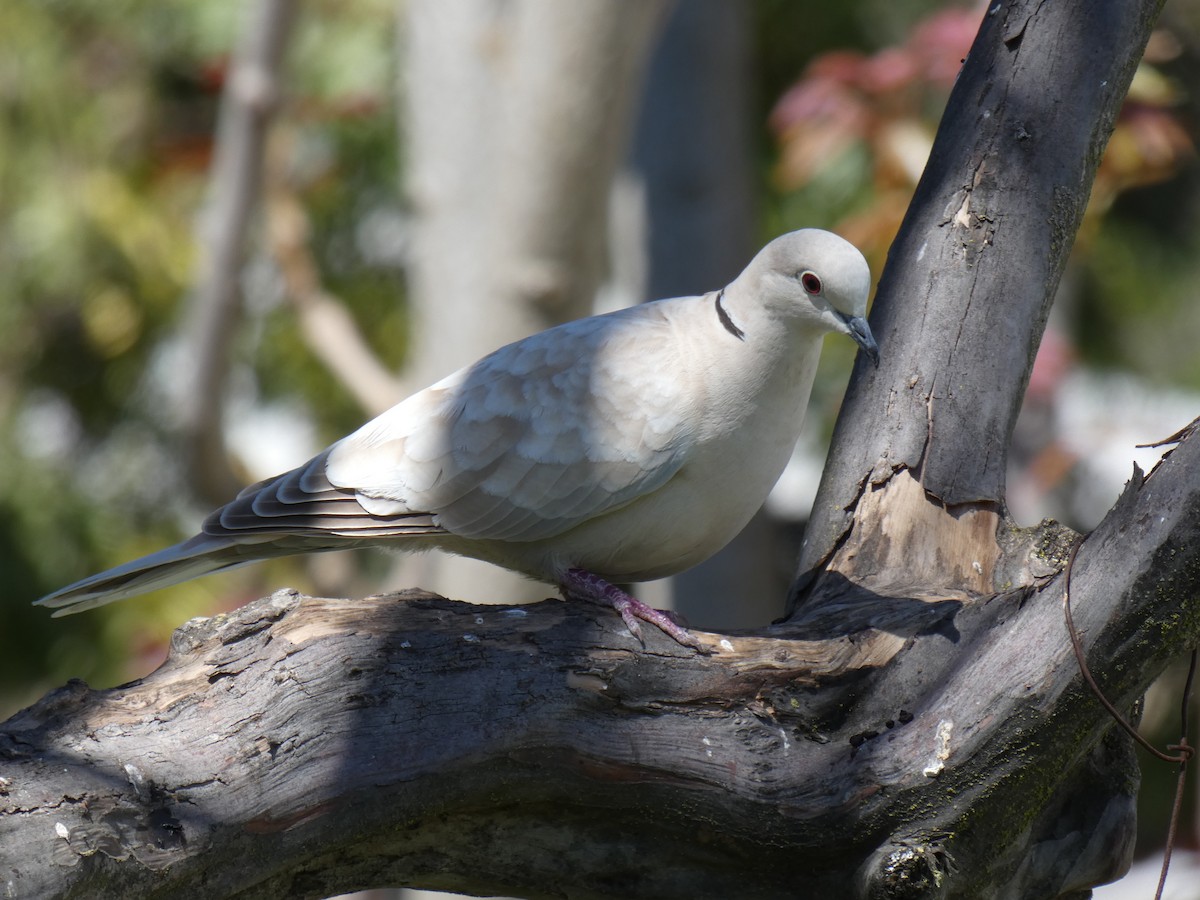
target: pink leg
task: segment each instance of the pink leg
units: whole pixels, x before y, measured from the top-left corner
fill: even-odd
[[[651,623],[682,645],[703,651],[703,645],[686,629],[675,622],[667,613],[649,606],[607,581],[583,569],[571,568],[560,586],[566,595],[609,605],[618,612],[629,630],[644,646],[639,619]]]

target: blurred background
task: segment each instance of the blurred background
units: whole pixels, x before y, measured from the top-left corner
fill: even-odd
[[[411,392],[506,342],[564,320],[657,297],[706,292],[727,283],[771,236],[802,226],[830,227],[862,247],[877,277],[927,155],[945,101],[984,7],[941,0],[864,0],[851,4],[800,4],[779,0],[576,0],[359,0],[355,3],[209,0],[8,0],[0,6],[0,624],[0,719],[72,676],[102,688],[146,674],[162,661],[172,628],[288,586],[337,597],[415,586],[474,601],[537,600],[554,592],[477,563],[359,553],[274,561],[60,620],[29,604],[52,589],[192,534],[203,515],[248,483],[292,467]],[[1110,143],[1031,381],[1012,453],[1009,507],[1025,525],[1048,515],[1084,532],[1102,519],[1137,461],[1147,469],[1159,454],[1135,445],[1164,438],[1200,413],[1200,228],[1200,182],[1194,156],[1200,108],[1200,0],[1168,3]],[[778,615],[853,354],[850,342],[828,341],[798,454],[764,512],[729,550],[697,571],[638,589],[644,600],[677,608],[697,627],[755,627]],[[1162,839],[1174,773],[1147,765],[1140,853],[1153,853]],[[1170,672],[1148,697],[1144,727],[1161,744],[1176,739],[1181,672]],[[1166,896],[1200,898],[1185,856]],[[1197,848],[1195,788],[1182,823],[1182,846]]]

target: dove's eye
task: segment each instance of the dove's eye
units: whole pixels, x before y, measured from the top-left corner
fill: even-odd
[[[822,289],[822,283],[820,277],[811,271],[805,271],[800,276],[800,280],[803,287],[806,292],[811,295],[815,295],[820,293]]]

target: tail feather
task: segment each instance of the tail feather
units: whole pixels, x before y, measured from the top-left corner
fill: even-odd
[[[201,534],[181,543],[78,581],[37,600],[36,604],[55,609],[54,617],[73,614],[133,596],[177,584],[199,576],[238,566],[278,554],[260,544]]]
[[[431,513],[405,510],[393,515],[373,515],[363,506],[354,490],[334,487],[323,473],[328,450],[295,470],[247,487],[233,501],[212,513],[204,522],[199,534],[181,543],[82,580],[43,597],[34,603],[55,609],[54,616],[72,614],[222,570],[273,557],[301,553],[358,547],[406,538],[428,539],[445,533]]]

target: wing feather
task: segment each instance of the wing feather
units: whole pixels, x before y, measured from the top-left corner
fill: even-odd
[[[249,487],[204,522],[202,534],[231,538],[274,535],[354,537],[363,540],[448,533],[470,540],[531,541],[554,537],[592,518],[620,508],[666,483],[685,462],[693,441],[683,395],[670,365],[672,330],[658,303],[568,324],[504,348],[411,397],[296,469]]]
[[[374,512],[396,514],[426,511],[445,531],[467,539],[525,541],[549,538],[627,504],[665,484],[686,461],[692,436],[683,394],[669,363],[673,333],[658,304],[564,325],[507,347],[410,398],[333,447],[328,454],[325,473],[333,486],[352,492]]]

